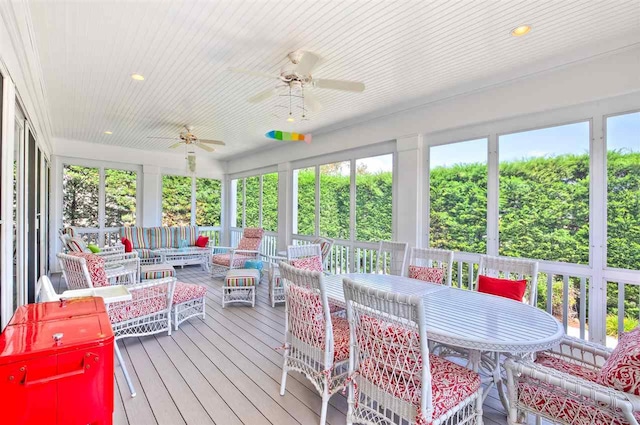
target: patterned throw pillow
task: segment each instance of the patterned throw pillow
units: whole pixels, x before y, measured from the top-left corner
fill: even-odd
[[[438,267],[428,267],[409,265],[409,278],[416,279],[432,283],[442,284],[444,279],[444,268]]]
[[[597,382],[603,385],[608,386],[620,391],[640,395],[640,326],[630,332],[624,333],[620,336],[617,347],[613,351],[603,366],[598,375]]]
[[[72,237],[68,239],[67,244],[68,247],[71,252],[87,252],[89,251],[86,244],[82,238],[78,237]]]
[[[304,258],[301,259],[291,260],[291,265],[296,268],[304,270],[322,272],[323,270],[322,260],[320,256],[312,256]]]

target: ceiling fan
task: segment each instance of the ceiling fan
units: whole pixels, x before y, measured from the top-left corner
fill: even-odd
[[[176,148],[182,144],[196,146],[208,152],[212,152],[216,150],[208,145],[216,145],[225,146],[225,142],[214,140],[207,140],[199,139],[196,135],[192,133],[194,127],[190,125],[185,125],[186,132],[184,131],[179,134],[179,137],[174,138],[162,137],[155,137],[151,136],[146,138],[160,139],[173,140],[179,140],[178,142],[170,146],[171,149]]]
[[[321,105],[314,93],[308,89],[316,88],[319,89],[328,89],[355,92],[360,92],[364,91],[365,87],[364,83],[344,80],[326,79],[313,78],[312,72],[320,59],[319,55],[306,51],[297,51],[289,53],[287,57],[290,62],[282,68],[279,75],[275,77],[270,74],[236,68],[229,68],[230,71],[270,79],[277,79],[281,83],[274,87],[256,94],[247,100],[251,103],[258,103],[268,99],[278,94],[278,88],[285,87],[304,90],[304,101],[311,111],[320,109]]]

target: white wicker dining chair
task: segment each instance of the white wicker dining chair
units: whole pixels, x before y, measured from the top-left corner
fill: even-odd
[[[343,390],[347,373],[349,352],[349,328],[346,319],[331,315],[322,273],[299,269],[282,262],[279,266],[285,289],[285,336],[283,368],[280,394],[285,395],[287,375],[289,371],[297,371],[303,374],[313,385],[322,397],[322,406],[320,424],[325,425],[329,400],[332,395]]]
[[[519,280],[523,279],[527,280],[528,294],[523,301],[533,306],[536,306],[537,296],[538,262],[531,260],[517,258],[482,255],[480,258],[479,267],[474,290],[478,291],[480,275],[515,280]]]
[[[290,265],[292,260],[296,260],[318,256],[322,259],[322,249],[320,244],[306,244],[302,245],[292,245],[287,247],[287,257],[271,257],[271,262],[269,265],[268,277],[269,281],[269,296],[273,308],[275,304],[285,302],[284,289],[278,266],[279,261],[283,261],[286,260]]]
[[[573,425],[580,424],[613,425],[637,425],[640,421],[640,397],[636,394],[619,390],[609,386],[602,385],[599,381],[604,364],[611,356],[613,350],[604,346],[571,337],[565,337],[557,347],[552,350],[538,353],[535,361],[511,358],[506,360],[504,365],[507,375],[507,382],[509,397],[508,425],[528,425],[527,414],[534,414],[539,425],[543,417],[555,424]],[[635,375],[627,366],[620,376],[626,382],[630,382],[631,377],[640,373],[636,367]]]
[[[381,241],[377,252],[376,259],[375,273],[389,274],[392,275],[404,276],[406,269],[406,262],[408,250],[408,244],[404,242],[399,242]]]
[[[505,257],[498,257],[483,255],[480,259],[476,283],[473,289],[478,291],[481,275],[512,280],[527,280],[529,291],[523,300],[534,306],[536,305],[538,264],[536,261]],[[501,368],[502,356],[497,352],[485,352],[471,351],[446,345],[435,345],[433,350],[443,357],[459,357],[467,359],[470,367],[476,368],[480,367],[489,373],[488,377],[483,375],[483,382],[488,384],[487,393],[493,386],[497,387],[498,393],[503,405],[507,405],[507,396],[505,388],[506,384],[503,379]]]
[[[328,260],[330,256],[332,248],[334,244],[334,240],[329,238],[323,237],[318,237],[312,241],[311,244],[316,244],[320,245],[321,249],[322,259],[323,268],[326,270],[328,266]]]
[[[132,296],[132,300],[107,304],[107,312],[109,316],[115,337],[114,347],[116,355],[132,397],[136,395],[134,387],[121,355],[117,341],[122,338],[143,336],[166,332],[171,336],[171,312],[172,302],[176,281],[174,277],[162,278],[164,279],[148,280],[127,287]]]
[[[420,248],[412,247],[410,251],[410,256],[406,276],[411,277],[411,266],[434,268],[442,269],[443,275],[443,282],[433,282],[435,283],[442,283],[451,286],[452,280],[452,272],[454,252],[449,250],[433,248]]]
[[[425,309],[422,297],[404,295],[378,290],[345,277],[343,285],[352,342],[350,355],[348,384],[349,388],[347,424],[444,424],[449,425],[482,424],[482,388],[479,374],[442,358],[429,354],[426,334]]]

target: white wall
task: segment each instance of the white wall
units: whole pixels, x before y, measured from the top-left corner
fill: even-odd
[[[562,108],[640,91],[640,46],[628,49],[520,79],[479,91],[435,101],[423,106],[381,117],[326,133],[315,134],[311,145],[293,143],[228,160],[228,173],[238,173],[253,169],[325,154],[418,134],[425,135],[425,143],[429,143],[429,134],[482,123]]]

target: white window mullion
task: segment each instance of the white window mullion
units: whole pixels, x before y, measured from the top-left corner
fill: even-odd
[[[191,209],[190,220],[191,226],[195,226],[196,224],[196,204],[197,206],[196,199],[196,177],[192,175],[191,188]]]
[[[104,235],[106,224],[106,215],[105,211],[106,207],[106,190],[105,167],[99,167],[99,181],[98,214],[98,235],[97,244],[100,246],[104,246]]]
[[[262,228],[263,226],[263,208],[262,210],[263,204],[263,175],[260,175],[259,178],[259,227]]]
[[[356,235],[356,163],[355,159],[351,159],[350,162],[350,233],[349,238],[350,242],[351,258],[350,271],[354,272],[358,270],[355,268],[356,262],[356,246],[355,248]]]
[[[498,137],[496,133],[489,135],[488,142],[488,170],[487,193],[487,254],[497,256],[499,251],[499,154]]]
[[[593,272],[589,287],[588,310],[589,340],[602,344],[606,342],[605,322],[607,311],[607,287],[604,276],[604,271],[606,255],[607,219],[606,213],[607,203],[607,174],[606,165],[607,149],[605,139],[605,117],[601,115],[596,115],[591,122],[590,149],[590,220],[590,262]]]
[[[319,237],[320,233],[320,167],[315,165],[315,230],[314,235]]]

